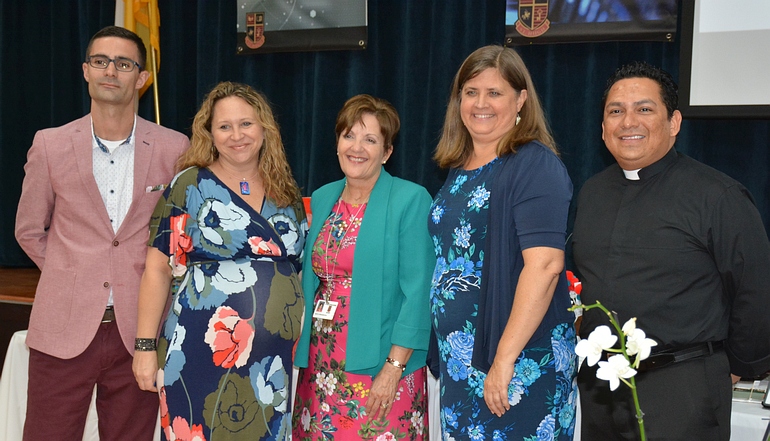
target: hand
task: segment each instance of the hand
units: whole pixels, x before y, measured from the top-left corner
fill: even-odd
[[[510,407],[508,400],[508,387],[513,377],[514,371],[514,363],[506,364],[494,361],[486,377],[484,384],[484,399],[491,412],[500,418]]]
[[[733,374],[731,374],[731,380],[733,385],[735,385],[739,380],[740,382],[741,377]]]
[[[394,366],[386,362],[381,370],[374,379],[365,406],[370,419],[385,419],[389,414],[396,396],[402,372],[401,369]]]
[[[135,351],[133,359],[132,368],[135,378],[140,389],[146,391],[157,392],[156,382],[156,378],[158,370],[157,353],[156,351]]]

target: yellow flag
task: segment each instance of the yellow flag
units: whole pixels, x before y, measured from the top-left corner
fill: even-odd
[[[159,67],[160,61],[159,30],[159,13],[157,0],[123,0],[124,6],[124,22],[122,26],[134,32],[141,37],[144,42],[147,49],[147,59],[144,68],[150,73],[150,77],[143,87],[139,92],[140,97],[152,84]]]

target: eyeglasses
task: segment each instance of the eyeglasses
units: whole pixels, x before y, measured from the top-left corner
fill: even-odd
[[[96,55],[92,56],[87,56],[86,62],[92,67],[98,69],[107,69],[110,62],[114,63],[116,70],[123,72],[129,72],[133,71],[135,67],[139,68],[141,71],[141,66],[136,62],[128,58],[121,57],[117,57],[114,59],[101,55]]]

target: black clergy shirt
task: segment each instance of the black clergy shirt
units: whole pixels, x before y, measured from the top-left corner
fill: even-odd
[[[748,191],[731,178],[672,149],[661,160],[639,171],[639,181],[628,180],[619,166],[614,164],[587,181],[580,192],[572,241],[574,258],[583,287],[581,298],[584,304],[591,304],[598,300],[618,314],[621,326],[630,317],[637,317],[637,326],[658,343],[654,350],[708,342],[725,341],[732,374],[746,377],[759,375],[770,369],[770,244],[760,216]],[[584,339],[597,325],[609,323],[606,317],[598,308],[585,313],[580,331]]]

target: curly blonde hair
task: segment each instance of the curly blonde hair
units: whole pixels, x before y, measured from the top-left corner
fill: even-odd
[[[558,155],[557,149],[532,81],[530,74],[518,53],[512,49],[496,45],[491,45],[477,49],[467,57],[459,69],[453,81],[441,138],[436,148],[434,159],[442,168],[463,166],[473,151],[473,144],[470,134],[461,119],[460,108],[464,84],[488,68],[495,68],[516,92],[527,90],[527,98],[519,113],[521,121],[499,141],[497,148],[497,157],[516,152],[518,146],[534,140],[540,141]]]
[[[280,207],[301,204],[301,194],[298,186],[293,178],[282,141],[278,124],[275,120],[270,105],[265,97],[248,85],[234,82],[221,82],[208,93],[194,119],[192,126],[191,147],[179,158],[176,170],[180,171],[192,166],[201,168],[209,166],[220,156],[214,146],[211,125],[215,104],[221,99],[233,96],[241,98],[253,108],[258,121],[263,130],[265,139],[259,153],[258,166],[266,197],[272,200]]]

